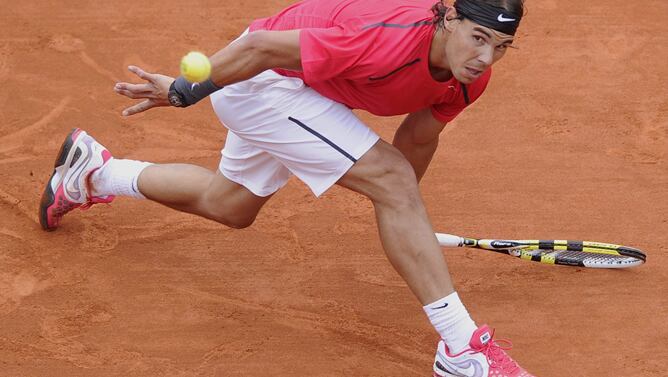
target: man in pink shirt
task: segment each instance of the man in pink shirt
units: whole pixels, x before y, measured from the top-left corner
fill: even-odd
[[[420,0],[404,6],[405,0],[385,1],[383,6],[369,14],[359,8],[379,6],[373,2],[361,4],[356,1],[333,2],[313,1],[301,3],[284,11],[273,17],[257,20],[251,24],[250,31],[265,30],[288,30],[294,28],[296,19],[310,28],[300,30],[299,39],[301,54],[301,70],[297,71],[282,69],[275,70],[281,75],[299,78],[322,95],[352,108],[359,108],[381,116],[399,115],[430,108],[435,118],[444,124],[450,121],[468,104],[461,90],[468,90],[470,103],[480,96],[485,89],[491,73],[491,68],[475,72],[463,86],[452,74],[447,80],[433,75],[430,54],[435,35],[435,27],[430,7],[434,5],[434,0]],[[313,17],[312,14],[322,14],[330,18]]]
[[[374,205],[380,235],[387,257],[423,305],[424,310],[440,336],[433,369],[434,376],[530,376],[492,338],[492,332],[486,325],[476,326],[455,291],[417,187],[438,145],[438,136],[448,122],[482,94],[490,77],[492,64],[499,60],[510,46],[523,13],[523,0],[458,0],[452,8],[434,0],[304,0],[271,17],[257,20],[238,39],[212,56],[212,75],[208,81],[197,84],[128,67],[146,83],[117,83],[115,89],[119,94],[142,101],[122,111],[126,117],[159,106],[187,107],[208,96],[219,119],[229,130],[217,173],[189,164],[158,164],[113,158],[108,151],[79,128],[68,135],[56,160],[56,168],[41,199],[40,218],[44,230],[55,230],[64,214],[75,208],[113,200],[116,195],[145,198],[237,228],[250,226],[264,203],[295,174],[318,196],[336,183],[368,197]],[[408,114],[397,130],[392,145],[384,141],[355,116],[350,109],[362,109],[381,116]]]

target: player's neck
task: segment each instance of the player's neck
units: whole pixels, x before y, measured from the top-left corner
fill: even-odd
[[[449,81],[453,76],[447,61],[445,50],[445,44],[447,40],[447,36],[443,28],[437,28],[431,43],[429,57],[429,67],[432,78],[437,81]]]

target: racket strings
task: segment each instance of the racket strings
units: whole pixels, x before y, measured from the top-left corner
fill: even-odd
[[[576,265],[582,264],[603,265],[610,265],[633,264],[639,261],[637,258],[625,256],[591,252],[577,251],[567,250],[563,251],[545,250],[542,252],[553,254],[556,259],[560,263]]]

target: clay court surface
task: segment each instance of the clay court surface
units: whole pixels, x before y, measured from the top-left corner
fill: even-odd
[[[62,139],[72,127],[82,127],[105,144],[116,156],[160,162],[189,162],[216,169],[226,134],[207,101],[187,109],[160,109],[127,119],[119,114],[131,101],[112,92],[114,82],[136,80],[126,69],[128,64],[176,76],[180,57],[192,48],[211,54],[237,36],[253,18],[272,14],[291,0],[213,1],[30,1],[4,3],[0,16],[0,376],[429,376],[437,339],[420,306],[386,260],[377,237],[372,207],[364,198],[336,187],[317,200],[295,179],[271,200],[250,229],[234,230],[148,202],[123,199],[68,216],[56,233],[41,232],[37,218],[38,201]],[[488,92],[446,129],[430,170],[421,185],[436,230],[478,237],[588,239],[626,244],[647,250],[648,264],[623,272],[547,266],[480,251],[444,250],[456,285],[475,321],[497,327],[497,337],[514,341],[513,357],[540,377],[667,376],[668,359],[668,143],[668,24],[668,3],[664,0],[531,1],[514,50],[497,65]],[[390,140],[401,118],[378,118],[359,113],[383,137]]]

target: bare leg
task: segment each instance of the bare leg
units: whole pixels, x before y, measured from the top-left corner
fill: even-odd
[[[389,260],[424,306],[454,291],[443,255],[435,237],[420,195],[413,168],[396,148],[383,141],[379,141],[339,180],[338,184],[360,193],[370,198],[374,205],[381,240]],[[214,172],[198,166],[186,164],[155,164],[144,169],[138,178],[138,189],[148,198],[175,209],[204,217],[235,228],[242,228],[251,225],[260,209],[271,198],[257,196],[244,187],[226,178],[219,172]]]
[[[154,164],[143,170],[138,179],[138,186],[141,193],[149,199],[178,210],[198,215],[221,223],[234,228],[243,228],[249,226],[254,220],[262,206],[268,201],[271,196],[261,197],[254,194],[246,188],[228,179],[219,172],[214,172],[196,165],[184,164]]]
[[[370,150],[339,180],[338,184],[365,195],[372,200],[375,210],[381,241],[389,260],[424,306],[455,291],[454,290],[446,264],[422,201],[414,171],[401,152],[384,141],[380,141]]]

